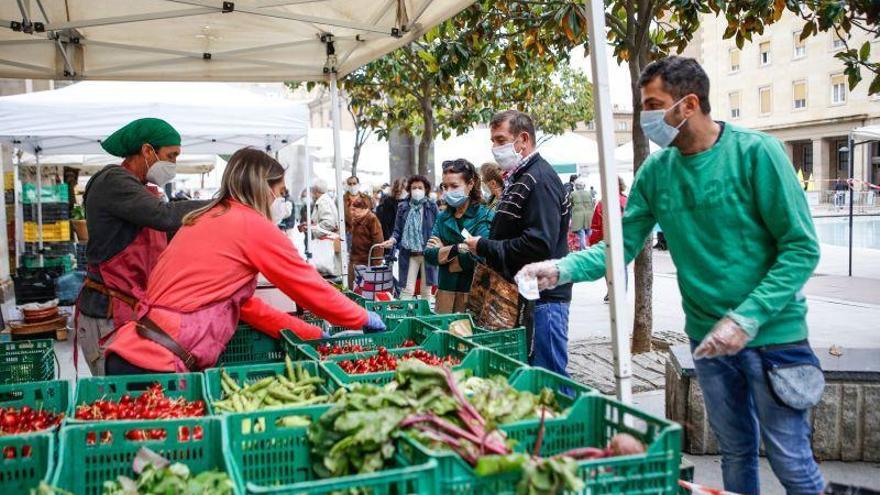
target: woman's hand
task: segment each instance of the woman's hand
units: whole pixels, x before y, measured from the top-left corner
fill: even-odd
[[[428,241],[426,247],[429,248],[439,248],[443,247],[443,244],[441,240],[437,237],[436,236],[432,236]]]
[[[389,249],[393,247],[395,243],[394,239],[392,238],[391,238],[377,245],[380,247],[384,249]]]

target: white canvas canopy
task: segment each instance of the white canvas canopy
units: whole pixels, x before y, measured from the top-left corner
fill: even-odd
[[[158,117],[167,121],[181,133],[183,152],[188,153],[228,154],[246,145],[273,151],[307,135],[309,114],[307,104],[263,96],[229,84],[217,83],[118,82],[109,81],[84,81],[61,89],[0,97],[0,140],[33,153],[38,149],[41,155],[58,154],[103,154],[99,141],[134,119],[145,117]]]
[[[52,155],[44,157],[39,161],[42,167],[60,166],[79,169],[83,174],[92,175],[109,164],[119,163],[119,158],[104,154],[96,154],[94,155]],[[214,168],[218,159],[217,155],[182,154],[176,159],[177,174],[201,174],[210,173]],[[24,167],[32,167],[36,165],[36,156],[28,154],[21,158],[19,166]]]
[[[242,0],[230,1],[208,0],[41,0],[23,0],[0,2],[0,78],[207,81],[252,81],[327,80],[330,85],[332,127],[338,132],[340,125],[337,78],[421,36],[430,28],[471,4],[474,0]],[[607,61],[605,10],[603,0],[585,2],[592,71],[593,92],[607,241],[607,279],[609,283],[612,340],[619,399],[631,400],[631,366],[627,333],[630,317],[624,306],[624,286],[615,282],[624,279],[621,212],[609,202],[617,186],[617,171],[613,156],[614,136]],[[341,190],[342,162],[338,133],[333,137],[337,187]],[[337,195],[338,207],[342,209],[342,195]],[[343,272],[348,268],[343,249]]]
[[[857,140],[880,140],[880,125],[870,125],[858,128],[857,128],[852,131],[853,138]]]

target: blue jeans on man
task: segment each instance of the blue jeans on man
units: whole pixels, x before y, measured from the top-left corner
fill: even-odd
[[[568,359],[567,347],[568,339],[568,329],[570,302],[536,301],[533,317],[533,327],[534,331],[532,351],[529,360],[531,365],[544,368],[567,377],[569,376],[566,370]]]
[[[818,494],[824,490],[824,480],[811,451],[811,428],[808,418],[808,411],[795,410],[778,402],[769,387],[758,349],[747,348],[735,355],[696,360],[695,368],[704,398],[709,423],[718,440],[722,455],[722,470],[725,490],[747,495],[759,493],[758,466],[759,445],[762,439],[771,467],[789,495]],[[699,343],[691,340],[692,351]]]

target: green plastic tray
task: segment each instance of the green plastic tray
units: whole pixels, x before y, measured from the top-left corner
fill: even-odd
[[[64,426],[61,431],[61,445],[58,465],[52,480],[53,485],[80,495],[101,495],[104,481],[113,480],[120,475],[136,478],[132,470],[132,461],[140,447],[145,446],[173,462],[185,463],[194,474],[213,469],[225,471],[222,450],[221,430],[218,418],[208,417],[167,420],[124,421],[83,423]],[[162,429],[167,431],[165,439],[138,441],[124,438],[127,432],[139,429]],[[196,427],[201,427],[204,433],[201,439],[193,438],[192,433]],[[180,432],[185,428],[189,431],[188,438],[180,438]],[[90,445],[88,439],[90,433],[98,440]]]
[[[558,405],[564,410],[572,407],[582,396],[598,394],[596,390],[563,376],[545,369],[536,367],[523,367],[511,377],[509,383],[515,389],[521,391],[527,391],[537,394],[546,388],[552,390],[555,394]]]
[[[74,404],[68,422],[81,423],[94,423],[90,421],[85,421],[72,418],[77,406],[94,402],[99,399],[118,400],[126,393],[136,398],[151,385],[157,383],[162,385],[167,396],[172,398],[183,397],[188,401],[205,400],[203,381],[203,375],[199,373],[159,373],[155,374],[92,377],[80,379],[77,383]]]
[[[0,384],[8,384],[52,380],[55,376],[55,362],[54,341],[49,339],[32,340],[0,343]]]
[[[406,353],[416,349],[423,349],[442,357],[453,356],[463,361],[456,369],[464,365],[469,353],[480,350],[476,344],[446,332],[434,332],[421,346],[410,348],[388,350],[396,355]],[[395,371],[360,374],[347,374],[337,363],[341,361],[358,357],[368,357],[374,355],[378,351],[370,351],[365,353],[333,356],[319,362],[340,384],[347,385],[357,383],[369,383],[380,385],[390,382],[394,378]],[[472,359],[472,366],[477,367],[485,366],[480,359],[483,355],[478,353],[477,357]],[[511,374],[522,365],[510,360]],[[496,354],[498,358],[503,358],[503,356]]]
[[[407,340],[411,340],[418,344],[422,343],[437,330],[429,324],[412,318],[403,319],[392,331],[323,339],[305,340],[300,338],[290,330],[282,330],[282,341],[287,353],[295,360],[304,360],[309,359],[320,360],[320,356],[316,349],[321,345],[326,344],[330,345],[339,344],[357,344],[367,347],[376,347],[381,346],[391,349],[398,348]]]
[[[46,410],[57,414],[62,413],[70,417],[71,399],[73,394],[72,383],[66,380],[52,380],[50,381],[25,383],[21,384],[0,385],[0,408],[7,407],[14,407],[19,408],[26,405],[36,410]]]
[[[523,363],[528,363],[528,346],[526,330],[522,327],[500,330],[488,330],[475,325],[471,316],[466,313],[457,313],[453,314],[447,314],[425,315],[413,317],[395,318],[388,319],[390,328],[405,325],[408,320],[416,319],[438,330],[447,331],[450,324],[458,321],[467,320],[474,335],[466,338],[478,344],[489,348]]]
[[[221,382],[221,371],[225,370],[230,377],[240,384],[255,382],[263,378],[280,374],[286,374],[285,363],[269,363],[219,368],[212,368],[204,371],[205,395],[209,414],[227,414],[222,411],[214,411],[213,402],[224,398]],[[319,388],[323,394],[331,394],[341,386],[329,373],[314,361],[293,362],[294,367],[298,364],[312,376],[320,376],[326,380]]]
[[[308,416],[314,420],[328,410],[329,405],[288,410],[268,410],[249,413],[227,415],[223,417],[224,441],[224,454],[228,469],[241,494],[302,494],[319,495],[335,493],[366,493],[376,495],[393,495],[416,494],[432,495],[436,493],[436,462],[425,455],[417,453],[406,459],[398,457],[397,462],[402,466],[365,475],[351,476],[323,479],[317,479],[312,469],[314,460],[311,456],[306,427],[286,427],[276,424],[276,420],[291,415]],[[255,432],[252,426],[261,420],[265,425],[265,431]],[[355,489],[363,490],[359,492],[348,491]]]
[[[371,301],[367,300],[362,303],[367,310],[376,312],[384,321],[397,318],[417,316],[427,316],[432,314],[428,300],[418,300]]]
[[[54,467],[55,451],[55,439],[54,434],[43,432],[24,435],[6,436],[0,436],[0,454],[12,449],[15,458],[7,459],[5,455],[0,458],[0,494],[28,494],[31,488],[36,488],[40,482],[49,478]]]
[[[227,365],[250,364],[277,362],[284,359],[284,351],[281,341],[263,333],[244,323],[239,323],[235,333],[218,359],[216,366]]]
[[[579,447],[604,447],[613,435],[620,432],[630,433],[647,445],[647,452],[643,454],[579,462],[578,474],[586,485],[581,494],[676,494],[680,460],[681,428],[677,424],[648,414],[616,401],[597,395],[590,395],[580,398],[568,416],[546,420],[541,456],[551,456]],[[412,457],[415,463],[426,454],[439,462],[439,493],[502,495],[514,495],[521,474],[517,472],[484,477],[476,476],[471,467],[456,454],[449,452],[432,451],[404,434],[397,449],[405,457]],[[533,420],[502,426],[508,437],[516,442],[515,451],[531,452],[536,441],[539,421]]]

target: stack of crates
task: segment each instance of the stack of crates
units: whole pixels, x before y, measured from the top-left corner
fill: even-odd
[[[70,272],[75,266],[75,245],[72,238],[70,221],[69,194],[68,184],[48,185],[41,187],[41,201],[38,208],[35,184],[23,184],[22,207],[24,223],[23,230],[25,248],[21,258],[21,266],[27,268],[47,267],[58,268],[64,273]],[[39,247],[40,233],[39,220],[41,216],[42,222],[42,233],[43,249],[41,254]]]

